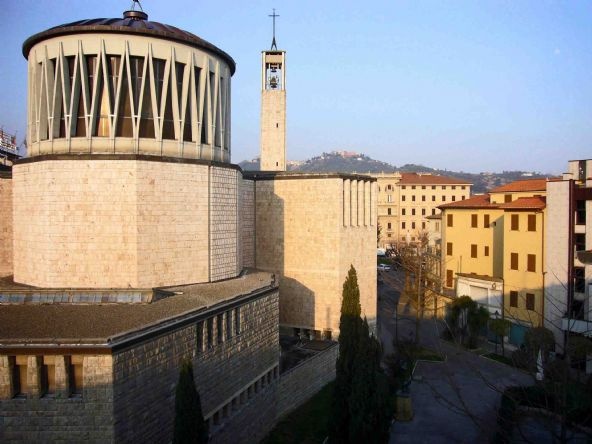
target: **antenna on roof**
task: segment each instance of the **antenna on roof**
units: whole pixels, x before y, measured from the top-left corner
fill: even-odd
[[[273,37],[271,46],[271,50],[277,50],[276,40],[275,37],[275,18],[280,16],[275,13],[275,8],[273,8],[273,14],[268,16],[273,18]]]

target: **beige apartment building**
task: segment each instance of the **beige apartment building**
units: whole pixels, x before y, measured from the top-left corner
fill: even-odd
[[[446,203],[465,200],[471,195],[471,183],[461,179],[424,173],[403,173],[395,172],[375,174],[378,185],[378,221],[380,228],[380,237],[377,245],[382,248],[389,248],[394,247],[399,243],[410,243],[419,241],[423,236],[427,236],[439,243],[438,237],[429,236],[430,226],[439,228],[439,222],[431,222],[427,217],[440,215],[438,206]]]

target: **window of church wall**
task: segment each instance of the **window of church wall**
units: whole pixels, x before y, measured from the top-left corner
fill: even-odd
[[[82,356],[71,356],[68,360],[68,372],[70,395],[73,397],[78,397],[82,396],[83,390],[83,360]]]
[[[232,312],[232,311],[227,311],[225,317],[226,315],[226,336],[229,341],[232,337],[233,333]]]
[[[214,343],[213,333],[214,323],[214,319],[211,317],[207,319],[206,323],[207,329],[206,334],[207,332],[207,345],[210,350],[213,347]]]
[[[51,397],[55,395],[55,356],[43,356],[43,364],[41,368],[41,392],[42,396],[46,396]]]
[[[234,309],[234,320],[235,330],[235,334],[238,335],[241,333],[241,309],[242,308],[238,307]]]
[[[223,314],[220,314],[216,316],[216,320],[217,340],[217,344],[219,344],[223,343],[224,339],[224,323]]]
[[[204,337],[203,339],[204,331],[204,323],[203,321],[196,323],[196,353],[200,353],[204,351]]]
[[[29,388],[27,378],[27,356],[15,356],[15,364],[13,368],[13,375],[14,393],[15,397],[20,398],[26,397],[29,392]]]

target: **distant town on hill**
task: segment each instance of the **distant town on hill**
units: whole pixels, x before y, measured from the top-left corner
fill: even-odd
[[[287,161],[288,171],[313,172],[384,173],[399,171],[404,172],[423,172],[438,175],[445,175],[467,180],[473,183],[473,193],[484,193],[494,188],[519,179],[538,178],[549,177],[550,175],[535,172],[521,171],[488,172],[476,173],[471,173],[437,169],[417,164],[407,164],[397,167],[388,163],[370,158],[364,154],[350,151],[331,151],[304,161]],[[249,161],[243,161],[238,164],[244,170],[259,170],[259,157]]]

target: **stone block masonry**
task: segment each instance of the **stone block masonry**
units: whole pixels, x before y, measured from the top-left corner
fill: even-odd
[[[236,421],[255,424],[261,421],[259,414],[267,405],[266,396],[262,393],[252,397],[240,413],[229,418],[228,409],[251,383],[278,366],[279,358],[277,322],[278,316],[278,290],[230,310],[212,313],[207,319],[114,354],[115,437],[118,442],[161,442],[169,440],[173,433],[175,388],[179,375],[180,364],[185,357],[193,360],[196,386],[200,394],[204,415],[212,424],[213,442],[229,442],[216,437],[217,432],[233,429]],[[270,428],[274,418],[273,414],[262,426],[264,431]],[[206,326],[211,318],[211,332]],[[219,424],[214,428],[214,415]],[[230,335],[228,329],[228,318],[231,326]]]
[[[242,269],[238,252],[240,239],[238,230],[239,188],[240,173],[232,169],[213,167],[210,170],[210,233],[211,251],[210,274],[212,281],[235,277]]]
[[[241,232],[241,248],[243,264],[243,267],[255,267],[255,194],[254,181],[247,180],[243,180],[241,187],[241,204],[240,208]]]
[[[0,175],[0,277],[12,274],[13,264],[13,226],[12,203],[12,179],[7,175]]]
[[[241,173],[232,167],[224,167],[202,161],[167,161],[146,156],[96,156],[91,157],[63,155],[40,159],[26,159],[13,167],[12,191],[14,203],[14,278],[16,282],[46,288],[147,288],[205,282],[236,277],[242,269],[238,217]],[[5,244],[11,232],[7,214],[2,210],[0,217],[0,245]],[[7,207],[11,182],[1,178],[0,198]],[[11,250],[3,248],[0,257],[0,271],[8,269],[6,257],[12,256]]]
[[[68,384],[66,373],[57,365],[55,377],[56,390],[55,394],[44,394],[39,383],[39,367],[43,361],[41,356],[25,356],[21,362],[27,364],[26,371],[29,395],[12,398],[13,393],[7,393],[14,358],[2,355],[0,359],[0,442],[72,442],[84,442],[107,443],[114,442],[113,421],[112,358],[108,355],[84,356],[81,360],[83,368],[83,390],[80,396],[68,394],[59,390]],[[58,363],[65,357],[57,355],[54,361]]]
[[[277,405],[277,416],[278,420],[292,411],[304,403],[328,383],[335,379],[336,373],[336,362],[339,350],[339,346],[336,342],[334,345],[304,361],[302,363],[282,374],[278,385],[276,401]]]
[[[376,213],[371,209],[375,207],[375,182],[363,176],[279,173],[269,178],[256,178],[256,267],[280,275],[280,322],[282,326],[314,330],[334,338],[338,336],[342,286],[351,264],[357,269],[362,315],[366,316],[371,326],[375,324],[376,314]]]

